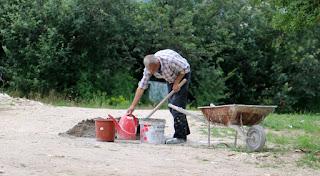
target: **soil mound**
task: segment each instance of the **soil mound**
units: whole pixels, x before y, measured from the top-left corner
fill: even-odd
[[[9,95],[4,93],[0,93],[0,104],[4,105],[8,105],[23,106],[42,106],[46,105],[40,102],[29,100],[25,98],[14,98],[10,96]]]
[[[95,133],[95,119],[103,119],[99,117],[97,118],[84,120],[80,122],[72,128],[68,130],[68,131],[64,133],[60,133],[59,135],[61,136],[65,136],[67,135],[76,137],[80,137],[95,138],[96,134]]]

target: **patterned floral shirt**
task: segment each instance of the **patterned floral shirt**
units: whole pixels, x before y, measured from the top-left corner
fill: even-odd
[[[173,83],[179,74],[185,74],[189,72],[190,72],[190,66],[186,59],[176,52],[170,49],[164,49],[166,50],[161,50],[155,53],[154,55],[158,57],[160,61],[161,66],[159,71],[154,73],[154,74],[146,68],[144,68],[143,78],[141,80],[138,84],[139,88],[146,89],[148,88],[148,82],[153,74],[156,77],[161,79],[165,79],[168,83]]]

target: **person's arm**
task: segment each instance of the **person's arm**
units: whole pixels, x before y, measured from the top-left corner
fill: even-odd
[[[184,76],[184,74],[179,74],[175,81],[174,82],[173,89],[176,93],[177,92],[180,90],[179,85],[180,82]]]
[[[145,89],[140,88],[138,87],[136,91],[134,99],[130,107],[128,108],[127,113],[128,114],[132,114],[135,109],[135,108],[144,92]]]

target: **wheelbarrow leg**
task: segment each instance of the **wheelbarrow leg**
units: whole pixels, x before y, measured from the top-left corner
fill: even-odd
[[[235,132],[235,137],[234,146],[236,149],[237,141],[238,131]]]
[[[210,146],[210,119],[208,122],[208,149]]]

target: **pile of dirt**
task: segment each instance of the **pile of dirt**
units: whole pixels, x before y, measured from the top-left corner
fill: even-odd
[[[40,106],[44,106],[44,104],[43,103],[30,100],[29,100],[25,98],[14,98],[10,96],[9,95],[4,93],[0,93],[0,104],[4,105],[9,104],[7,105],[23,106],[33,106],[35,105]]]
[[[63,133],[59,133],[60,136],[67,136],[82,137],[91,138],[95,138],[96,135],[95,130],[95,119],[103,119],[100,117],[97,118],[84,120],[83,120],[76,125],[74,127]]]

